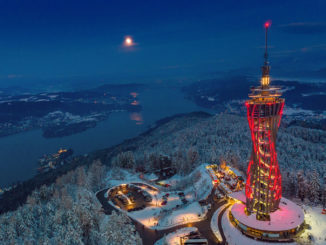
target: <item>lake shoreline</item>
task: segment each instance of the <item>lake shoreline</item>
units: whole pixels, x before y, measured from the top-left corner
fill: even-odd
[[[207,112],[201,111],[196,111],[198,112],[182,113],[160,119],[155,122],[155,126],[152,127],[137,136],[132,138],[126,139],[121,143],[104,149],[100,149],[90,153],[83,156],[81,155],[73,157],[69,164],[64,165],[57,169],[52,170],[52,171],[36,175],[30,179],[17,184],[14,188],[9,191],[5,192],[0,198],[0,214],[17,209],[21,205],[25,203],[27,196],[31,194],[33,190],[37,189],[43,185],[49,185],[55,182],[58,177],[80,166],[90,165],[94,160],[101,160],[102,164],[109,165],[111,159],[120,152],[126,151],[133,150],[130,146],[133,142],[137,142],[141,138],[145,137],[153,132],[163,125],[169,122],[178,118],[196,117],[201,118],[207,118],[213,116]]]

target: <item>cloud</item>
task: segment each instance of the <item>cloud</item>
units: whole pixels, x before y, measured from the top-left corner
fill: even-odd
[[[10,74],[7,76],[9,79],[20,78],[22,77],[22,75],[14,74]]]
[[[291,23],[282,25],[279,27],[285,32],[293,34],[315,34],[322,33],[326,32],[326,23],[299,22],[295,23]]]

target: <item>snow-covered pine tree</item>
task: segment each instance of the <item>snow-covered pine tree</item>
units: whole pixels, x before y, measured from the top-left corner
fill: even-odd
[[[322,186],[322,205],[325,210],[326,208],[326,184],[324,181],[324,184]]]
[[[113,245],[141,245],[142,241],[136,230],[134,225],[131,222],[131,221],[127,215],[122,213],[119,214],[114,211],[113,211],[104,227],[105,227],[103,235],[108,244]]]
[[[297,183],[298,189],[298,196],[301,200],[303,202],[305,198],[306,194],[306,182],[305,177],[302,171],[298,171],[297,176],[297,181],[298,185]]]
[[[313,169],[313,170],[310,176],[309,187],[309,197],[310,201],[314,203],[314,204],[318,204],[320,202],[319,198],[320,190],[320,184],[319,175],[316,169]]]
[[[283,173],[282,178],[282,191],[285,196],[290,197],[295,196],[297,192],[297,184],[295,180],[294,175],[290,172],[285,172],[287,173]]]

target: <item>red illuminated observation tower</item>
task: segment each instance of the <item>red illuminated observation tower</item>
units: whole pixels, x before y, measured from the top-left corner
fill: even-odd
[[[279,97],[281,96],[280,87],[274,87],[270,86],[270,78],[269,73],[270,67],[268,63],[267,42],[267,35],[270,24],[268,21],[265,25],[265,59],[262,71],[261,86],[251,88],[252,93],[249,95],[250,99],[246,101],[248,123],[250,128],[252,141],[252,152],[247,172],[246,193],[246,210],[247,214],[256,213],[256,219],[261,220],[270,220],[270,213],[276,211],[278,208],[282,193],[281,180],[281,176],[277,159],[276,148],[275,143],[284,105],[284,99]]]

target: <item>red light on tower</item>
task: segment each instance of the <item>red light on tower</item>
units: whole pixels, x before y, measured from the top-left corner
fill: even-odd
[[[271,25],[271,21],[269,20],[265,22],[264,26],[266,29],[270,27]]]

